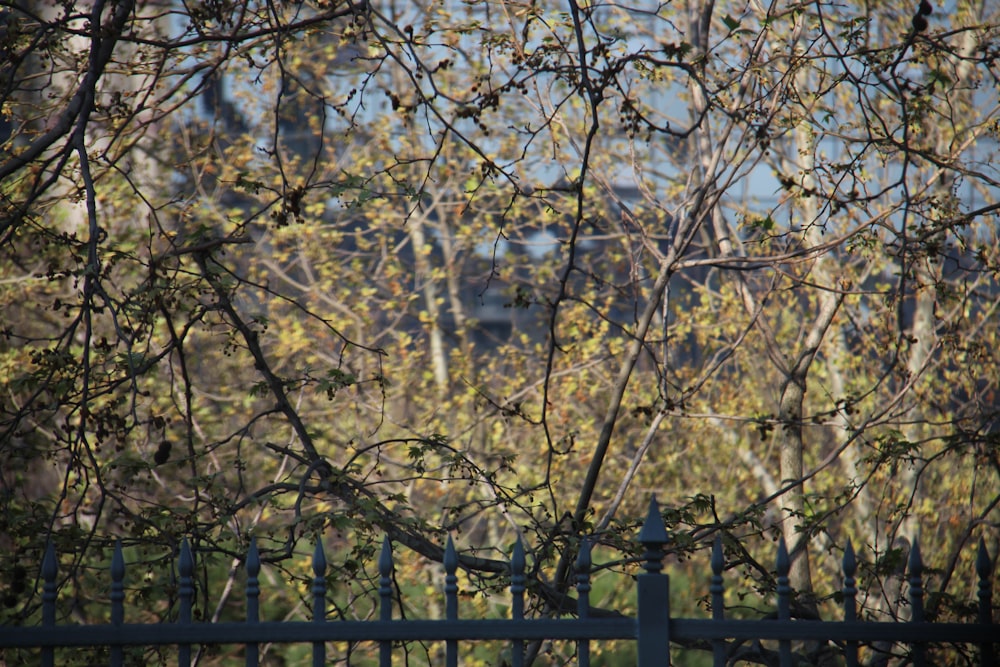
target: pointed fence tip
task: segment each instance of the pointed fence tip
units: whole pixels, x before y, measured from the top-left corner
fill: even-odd
[[[118,538],[115,543],[111,564],[110,572],[113,580],[119,582],[123,580],[125,573],[125,563],[123,553],[122,541]]]
[[[256,577],[259,573],[261,569],[261,564],[257,542],[255,537],[251,537],[245,561],[245,567],[250,577]]]
[[[58,573],[58,560],[53,542],[49,539],[46,546],[41,568],[42,576],[45,581],[54,581]]]
[[[386,577],[391,574],[393,567],[391,542],[388,535],[384,535],[380,555],[378,561],[378,567],[381,576]]]
[[[710,564],[713,574],[717,575],[721,575],[725,566],[725,560],[721,534],[716,534],[716,535],[713,541]]]
[[[984,538],[980,537],[976,563],[976,570],[981,580],[986,580],[992,575],[992,561]]]
[[[908,570],[911,576],[919,576],[923,573],[924,565],[919,544],[919,537],[914,537],[908,560]]]
[[[777,574],[780,576],[786,576],[789,574],[791,567],[791,562],[785,539],[782,536],[779,541],[776,565]]]
[[[324,577],[327,569],[327,562],[322,537],[318,535],[316,544],[314,549],[312,566],[315,577]]]
[[[189,577],[193,575],[194,569],[194,557],[188,540],[186,537],[182,539],[178,562],[178,570],[181,577]]]
[[[523,542],[520,535],[519,535],[514,543],[510,560],[510,567],[512,574],[523,574],[526,566],[525,550],[524,549]]]
[[[850,577],[853,577],[857,570],[857,561],[851,540],[848,540],[845,547],[842,563],[844,574]]]
[[[586,572],[589,574],[592,563],[592,541],[588,538],[583,538],[580,543],[579,549],[575,563],[575,569],[579,572]]]
[[[639,534],[638,541],[646,546],[657,545],[664,545],[669,542],[669,538],[655,495],[652,495],[650,501],[647,515]]]
[[[452,536],[449,533],[447,540],[442,560],[446,573],[453,574],[457,571],[458,565],[458,556]]]

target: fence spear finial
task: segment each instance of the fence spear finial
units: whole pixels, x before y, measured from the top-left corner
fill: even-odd
[[[992,561],[986,546],[985,538],[980,538],[976,562],[976,570],[979,580],[978,593],[979,605],[978,622],[985,624],[992,624]]]
[[[43,593],[42,597],[43,609],[43,625],[50,626],[55,624],[55,604],[57,596],[58,559],[51,537],[47,543],[41,567],[41,572],[43,580]]]
[[[643,558],[645,562],[642,567],[652,574],[658,572],[662,569],[663,548],[670,540],[657,502],[654,494],[650,500],[647,516],[638,536],[638,540],[646,549]]]
[[[645,545],[664,545],[670,541],[665,526],[655,495],[653,495],[650,499],[647,515],[638,538],[639,542]]]

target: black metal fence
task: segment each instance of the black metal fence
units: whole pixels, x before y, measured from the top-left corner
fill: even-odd
[[[109,648],[111,666],[125,665],[125,646],[176,646],[180,667],[191,665],[193,646],[244,644],[246,665],[258,665],[261,643],[311,643],[313,666],[326,664],[328,643],[377,642],[380,666],[392,665],[395,646],[408,641],[444,642],[447,666],[459,664],[459,641],[500,640],[510,643],[511,664],[524,665],[526,647],[537,640],[575,641],[579,666],[590,665],[590,643],[606,640],[634,640],[639,667],[670,664],[671,641],[710,649],[714,665],[723,666],[749,660],[789,667],[815,661],[792,648],[813,641],[843,656],[838,660],[849,666],[859,665],[859,649],[873,644],[909,646],[904,663],[926,666],[928,644],[972,645],[979,665],[995,666],[1000,627],[992,619],[992,562],[981,540],[977,559],[978,613],[975,623],[930,623],[924,617],[923,565],[918,544],[911,549],[908,566],[910,618],[907,622],[868,621],[857,618],[856,558],[849,544],[843,559],[843,621],[797,620],[791,615],[792,593],[789,583],[790,558],[783,542],[779,546],[776,568],[776,609],[771,618],[758,620],[730,619],[725,617],[723,574],[725,564],[721,542],[717,539],[712,551],[710,587],[711,619],[672,618],[669,606],[669,577],[661,572],[668,535],[654,500],[637,540],[645,547],[641,572],[637,577],[637,615],[594,618],[591,613],[590,545],[584,540],[576,565],[577,614],[571,618],[525,618],[525,554],[519,541],[510,560],[511,619],[462,619],[458,614],[457,553],[449,538],[443,561],[445,572],[445,619],[436,620],[393,620],[392,556],[389,539],[385,538],[379,560],[379,621],[327,621],[326,559],[321,542],[313,554],[312,621],[261,621],[259,611],[261,562],[254,542],[246,557],[246,618],[244,622],[194,622],[191,617],[195,592],[193,555],[185,540],[176,563],[179,575],[179,615],[176,623],[141,624],[125,623],[125,565],[120,545],[116,549],[111,562],[110,623],[102,625],[68,625],[56,623],[58,565],[55,552],[50,544],[42,563],[42,622],[38,627],[0,626],[0,664],[4,649],[39,649],[42,665],[55,665],[55,649],[78,647]],[[760,640],[775,642],[778,649],[763,650]]]

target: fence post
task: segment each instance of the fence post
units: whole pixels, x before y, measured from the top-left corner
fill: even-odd
[[[979,579],[978,594],[978,623],[985,625],[992,625],[992,562],[986,547],[985,541],[981,536],[976,561],[976,569]],[[980,664],[984,667],[996,667],[996,658],[994,644],[989,641],[980,644]]]
[[[447,541],[443,559],[445,574],[446,620],[455,623],[458,619],[458,589],[457,580],[458,556],[451,535],[449,535]],[[446,640],[446,667],[458,667],[458,643],[456,639]]]
[[[188,541],[185,537],[182,541],[178,562],[179,586],[179,605],[178,624],[187,625],[192,624],[192,610],[195,592],[194,581],[194,570],[195,566],[194,558]],[[178,667],[191,667],[191,644],[179,644],[178,649]]]
[[[779,624],[788,624],[791,619],[790,611],[791,607],[791,590],[789,577],[791,562],[786,543],[782,536],[779,541],[776,563],[776,570],[777,616]],[[779,641],[779,667],[792,667],[792,652],[790,640],[784,639]]]
[[[725,618],[724,587],[723,573],[725,565],[725,561],[721,534],[717,534],[714,540],[710,562],[712,573],[710,581],[710,586],[712,617],[713,621],[722,622]],[[712,640],[713,654],[713,665],[724,665],[726,661],[726,655],[727,651],[724,639],[720,637]]]
[[[591,584],[590,579],[592,564],[591,552],[592,546],[589,538],[584,538],[581,542],[575,566],[576,575],[578,603],[577,608],[578,618],[585,619],[590,616],[590,598]],[[578,667],[590,667],[590,642],[586,639],[578,640]]]
[[[116,540],[112,557],[110,573],[112,582],[110,595],[111,609],[111,623],[116,626],[121,626],[124,622],[124,603],[125,597],[124,588],[125,566],[121,540]],[[120,645],[111,647],[110,651],[112,667],[120,667],[124,664],[124,648]]]
[[[511,578],[510,590],[512,598],[511,619],[516,620],[524,620],[524,596],[526,588],[526,579],[525,572],[526,564],[523,543],[519,535],[513,547],[513,552],[510,560]],[[524,641],[520,639],[514,639],[511,648],[512,652],[511,661],[513,667],[523,667],[524,661]]]
[[[645,547],[643,567],[645,571],[637,576],[638,596],[637,626],[638,667],[650,667],[670,664],[669,609],[669,576],[662,573],[663,547],[670,541],[654,495],[650,501],[648,513],[637,540]]]
[[[317,537],[313,555],[312,566],[314,576],[311,589],[312,601],[313,623],[322,624],[326,622],[326,575],[328,566],[323,545],[323,540],[321,532]],[[312,649],[312,661],[313,667],[323,667],[326,663],[326,646],[324,641],[313,642]]]
[[[857,581],[855,577],[857,570],[857,562],[851,541],[848,539],[843,558],[843,571],[844,575],[843,588],[843,607],[845,623],[855,623],[857,619]],[[858,667],[858,641],[846,641],[845,646],[845,660],[847,667]]]
[[[43,583],[42,604],[42,626],[54,630],[56,615],[56,603],[58,588],[57,582],[58,568],[58,561],[53,543],[50,538],[47,544],[41,567]],[[54,667],[54,651],[51,646],[42,648],[41,663],[43,667]]]
[[[255,624],[260,622],[259,605],[260,590],[259,581],[259,576],[261,565],[256,539],[252,537],[245,561],[245,567],[247,578],[245,590],[246,600],[246,623]],[[247,667],[259,667],[259,644],[253,643],[246,645],[245,650]]]
[[[909,555],[908,574],[911,615],[910,622],[921,623],[925,622],[924,613],[924,591],[922,577],[924,566],[919,545],[919,538],[915,538]],[[925,667],[926,663],[925,645],[920,642],[911,643],[912,651],[912,658],[914,667]]]
[[[392,621],[392,580],[393,564],[390,540],[387,535],[383,537],[383,542],[378,562],[378,569],[380,574],[378,593],[379,597],[380,623],[384,626]],[[379,648],[379,667],[391,667],[392,658],[391,654],[392,646],[391,641],[381,641]]]

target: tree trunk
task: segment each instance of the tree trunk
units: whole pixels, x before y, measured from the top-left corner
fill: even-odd
[[[424,304],[429,322],[429,351],[435,384],[439,391],[443,392],[447,390],[449,383],[448,362],[441,322],[440,305],[438,301],[438,290],[434,273],[429,257],[430,251],[424,231],[422,216],[418,213],[410,217],[406,224],[409,230],[416,264],[416,281],[422,284],[421,290],[424,298]]]

